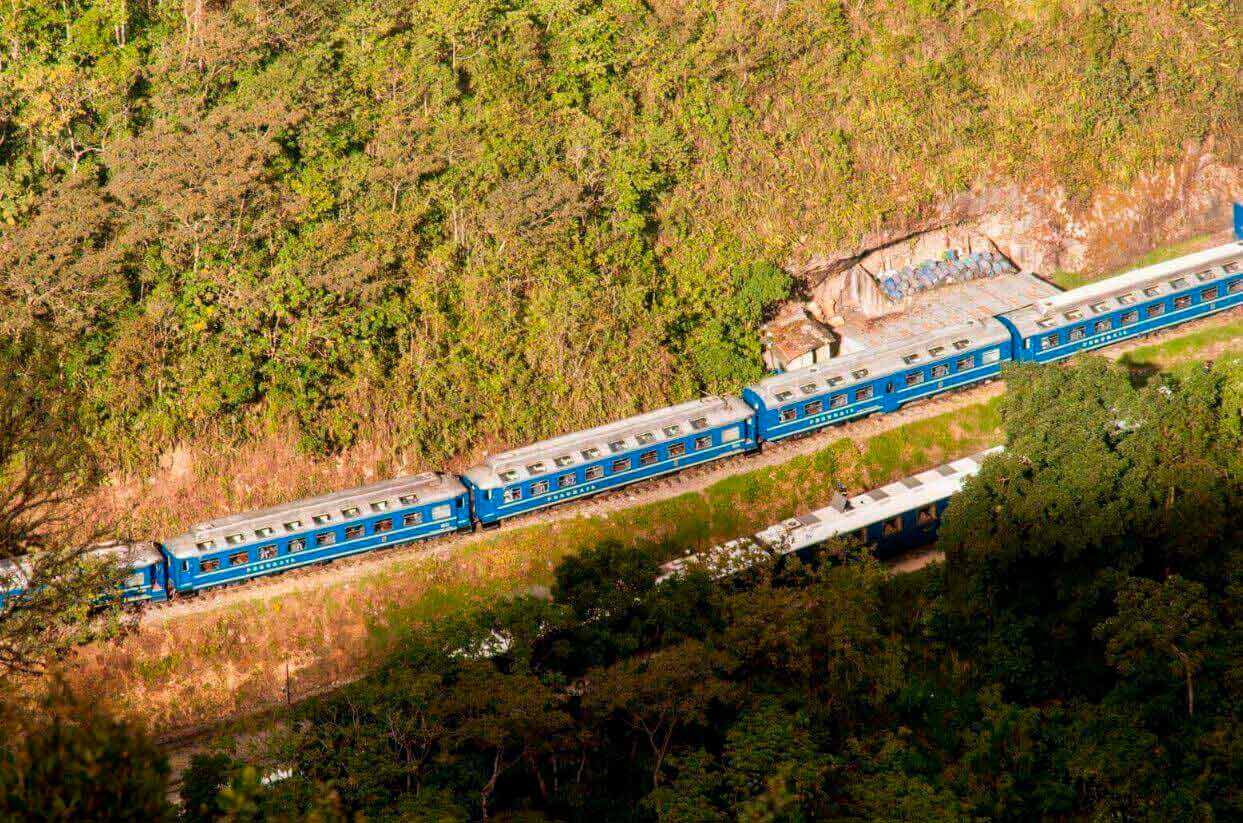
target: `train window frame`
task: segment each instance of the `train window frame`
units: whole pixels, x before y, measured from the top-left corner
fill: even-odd
[[[360,513],[360,509],[357,507],[349,507],[342,510],[342,514],[345,519],[352,519],[358,517]]]
[[[1225,273],[1230,274],[1236,273],[1239,269],[1239,260],[1229,260],[1221,266],[1222,269]]]
[[[1001,353],[999,349],[995,348],[983,351],[982,358],[982,362],[986,365],[996,363],[1001,360]]]
[[[905,383],[907,388],[919,385],[925,382],[926,376],[922,370],[915,370],[917,371],[908,372],[905,376]]]
[[[846,406],[849,401],[847,394],[837,394],[830,398],[830,408],[840,408]]]
[[[594,460],[600,457],[601,453],[600,449],[596,447],[592,447],[582,450],[580,453],[585,460]]]
[[[821,413],[824,408],[823,400],[815,400],[805,404],[804,409],[805,414],[809,416]]]
[[[584,477],[585,481],[591,481],[601,479],[604,475],[604,467],[599,465],[587,467],[584,473]]]
[[[742,438],[742,432],[740,426],[732,426],[721,430],[720,437],[722,444],[738,441]]]
[[[844,378],[840,376],[836,376],[829,378],[826,382],[828,387],[833,388],[839,385],[844,382]]]
[[[547,480],[542,480],[531,483],[530,488],[530,494],[533,497],[545,494],[549,491],[550,485]]]
[[[1067,342],[1076,342],[1084,339],[1087,335],[1086,327],[1081,326],[1076,326],[1069,329],[1067,333]]]
[[[522,490],[519,485],[503,489],[502,501],[506,503],[514,502],[522,499]]]
[[[1108,311],[1109,307],[1107,302],[1102,301],[1092,305],[1091,309],[1094,313],[1099,314]]]
[[[304,528],[303,522],[300,520],[294,520],[283,523],[284,527],[287,532],[291,533],[299,531]]]
[[[517,480],[518,476],[518,472],[515,470],[506,470],[498,473],[499,478],[504,482],[511,482]]]
[[[956,340],[953,344],[955,349],[960,351],[964,350],[969,347],[970,341],[966,339],[962,339],[960,340]]]
[[[1162,316],[1165,312],[1165,305],[1163,301],[1145,306],[1145,314],[1146,318],[1150,319]]]
[[[1079,309],[1074,309],[1064,313],[1065,319],[1069,321],[1077,321],[1083,319],[1083,312]]]
[[[957,371],[961,372],[969,370],[975,367],[975,355],[969,355],[965,357],[959,358],[956,362],[955,367]]]
[[[377,513],[381,513],[388,510],[391,506],[390,500],[381,500],[379,501],[375,501],[370,504],[371,511]]]
[[[625,451],[627,448],[625,440],[621,440],[611,441],[608,445],[610,452],[616,454]]]
[[[695,438],[693,446],[696,451],[707,449],[712,446],[712,435],[703,435]]]
[[[276,544],[270,544],[261,546],[257,549],[259,558],[261,560],[268,560],[276,558],[278,554],[278,548]]]
[[[786,390],[776,392],[775,397],[778,402],[783,402],[790,399],[793,395],[792,391]]]
[[[1149,287],[1145,287],[1143,291],[1146,296],[1151,297],[1155,297],[1161,295],[1161,288],[1158,286],[1151,286]]]
[[[931,377],[934,379],[940,379],[948,376],[950,372],[950,365],[943,363],[939,364],[936,364],[931,367]]]
[[[869,373],[869,370],[865,368],[859,369],[852,372],[852,377],[855,379],[862,379],[867,377]]]
[[[431,511],[430,517],[433,521],[446,519],[452,515],[452,507],[447,503],[446,503],[435,506]]]
[[[903,530],[902,515],[899,514],[885,519],[882,523],[882,537],[891,537],[901,534]]]
[[[642,467],[653,465],[659,462],[659,454],[657,450],[653,449],[640,454],[639,459],[639,465]]]
[[[706,417],[699,417],[691,420],[690,423],[692,430],[697,431],[701,431],[708,427],[708,422]]]
[[[1192,297],[1189,295],[1179,295],[1174,298],[1174,306],[1175,310],[1180,310],[1189,307],[1192,302]]]
[[[373,525],[373,534],[382,534],[392,531],[393,525],[393,517],[388,517],[376,521]]]
[[[264,526],[254,531],[255,536],[261,539],[270,537],[275,534],[275,529],[270,526]]]
[[[922,507],[917,511],[916,520],[918,526],[928,526],[937,522],[938,518],[936,512],[936,503],[931,503]]]
[[[421,525],[424,521],[424,514],[420,511],[407,513],[403,517],[403,527],[408,527],[417,525]],[[515,487],[515,490],[519,492],[521,491],[520,487]]]
[[[784,423],[786,422],[790,422],[797,419],[798,415],[797,407],[791,406],[779,410],[779,421]]]
[[[1051,328],[1055,325],[1054,321],[1050,318],[1041,318],[1036,321],[1036,325],[1040,328],[1045,329]]]
[[[208,558],[200,561],[200,565],[199,572],[205,574],[219,571],[221,563],[219,558]]]
[[[562,489],[571,487],[578,484],[577,474],[573,472],[560,475],[557,480],[558,488]]]
[[[1196,276],[1200,282],[1207,282],[1213,279],[1215,275],[1211,269],[1207,269],[1197,273]]]
[[[312,520],[315,525],[322,525],[332,521],[332,515],[329,513],[320,513],[312,517]]]
[[[1060,344],[1060,333],[1055,332],[1044,336],[1041,340],[1041,345],[1043,349],[1050,349]]]
[[[1096,334],[1100,334],[1108,331],[1112,329],[1112,323],[1108,318],[1096,321],[1093,326],[1093,332]]]
[[[643,432],[635,436],[636,443],[641,446],[649,445],[656,441],[655,433],[648,431],[650,432]]]
[[[1201,290],[1200,295],[1202,301],[1210,301],[1218,299],[1218,288],[1215,286]]]
[[[1180,277],[1173,280],[1169,281],[1169,285],[1172,290],[1181,290],[1187,287],[1187,282],[1184,277]]]
[[[215,548],[215,544],[214,540],[204,540],[196,543],[196,547],[200,552],[213,550]]]
[[[345,527],[345,540],[350,540],[357,539],[365,535],[365,524],[356,524]]]
[[[529,475],[534,476],[542,474],[547,471],[547,465],[542,461],[537,461],[526,466],[526,469]]]
[[[1228,284],[1227,290],[1227,294],[1235,294],[1243,291],[1243,279],[1237,279]]]
[[[337,536],[335,530],[329,530],[315,534],[315,543],[317,548],[334,545],[337,541]]]
[[[855,402],[860,402],[872,399],[874,396],[874,388],[870,385],[857,389],[855,392]]]
[[[818,391],[817,387],[815,383],[808,383],[800,386],[800,390],[802,391],[804,395],[813,395]]]
[[[912,363],[917,362],[920,358],[919,353],[911,353],[906,355],[902,357],[903,362],[908,365]]]
[[[250,565],[251,559],[248,551],[246,551],[233,553],[228,557],[229,567]]]
[[[1139,310],[1131,310],[1121,315],[1120,321],[1123,326],[1137,323],[1139,319]]]
[[[936,358],[941,356],[945,350],[945,346],[934,346],[929,349],[929,354],[932,358]]]
[[[554,464],[559,468],[564,468],[573,464],[574,460],[572,456],[568,455],[563,455],[558,457],[554,458]]]
[[[243,533],[234,533],[226,536],[225,541],[228,546],[235,546],[244,544],[246,541],[245,537]]]
[[[1120,305],[1131,305],[1135,303],[1137,299],[1135,293],[1126,293],[1117,297],[1117,300]]]
[[[672,459],[684,456],[686,452],[686,444],[683,442],[677,442],[669,445],[667,449],[668,457]]]
[[[667,439],[678,436],[680,433],[680,426],[677,424],[673,424],[663,428],[662,431]]]
[[[287,545],[287,550],[290,554],[306,550],[306,538],[296,538],[289,541]]]
[[[399,503],[403,505],[412,505],[418,502],[419,498],[417,494],[410,493],[405,495],[401,495],[399,498]]]
[[[630,471],[632,467],[632,459],[628,457],[613,460],[611,464],[611,471],[615,474]]]

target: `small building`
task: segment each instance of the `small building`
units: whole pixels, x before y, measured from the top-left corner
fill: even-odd
[[[804,305],[796,303],[787,306],[770,322],[763,327],[762,338],[764,363],[768,369],[775,372],[788,371],[826,362],[834,355],[838,338],[828,327],[811,317]]]

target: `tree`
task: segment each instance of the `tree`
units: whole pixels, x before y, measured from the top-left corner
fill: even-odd
[[[1210,607],[1202,584],[1174,575],[1160,582],[1145,578],[1128,578],[1117,591],[1117,614],[1098,626],[1098,635],[1106,641],[1106,660],[1123,675],[1131,675],[1157,659],[1165,659],[1169,668],[1184,682],[1188,717],[1194,717],[1194,679],[1204,663],[1205,648],[1213,633]]]

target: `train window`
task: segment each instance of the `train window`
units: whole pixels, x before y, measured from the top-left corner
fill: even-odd
[[[301,520],[294,520],[284,523],[284,527],[287,532],[294,532],[303,529],[303,524]]]
[[[220,568],[220,560],[216,558],[204,560],[200,562],[200,571],[203,573],[208,573],[216,571]]]
[[[929,504],[918,511],[917,518],[917,525],[924,526],[934,523],[938,519],[936,513],[935,504]]]
[[[577,484],[577,477],[575,473],[569,473],[563,475],[558,478],[558,488],[567,488]]]
[[[945,348],[942,346],[936,346],[929,349],[929,355],[934,358],[938,357],[945,352]]]
[[[1082,319],[1083,315],[1081,310],[1073,310],[1065,313],[1064,316],[1067,320],[1074,321]]]
[[[1213,287],[1202,290],[1201,295],[1201,300],[1215,300],[1218,296],[1218,291],[1216,287]]]
[[[984,364],[990,364],[998,362],[1001,358],[1001,353],[999,349],[991,349],[984,352],[982,356],[982,360]]]
[[[814,383],[809,383],[801,386],[800,388],[802,392],[806,395],[816,394],[817,388]]]
[[[573,462],[573,458],[568,455],[556,457],[554,461],[557,467],[565,467],[571,465]]]
[[[1174,306],[1177,309],[1187,308],[1191,303],[1191,297],[1187,295],[1175,297]]]
[[[332,518],[330,514],[325,513],[314,515],[312,519],[315,524],[323,524],[331,521]]]
[[[1237,279],[1230,283],[1227,290],[1229,294],[1235,294],[1243,291],[1243,279]]]
[[[229,556],[229,566],[236,566],[247,565],[250,561],[249,552],[239,552]]]
[[[304,538],[299,538],[289,541],[287,549],[291,553],[295,553],[304,550],[306,546],[306,542]]]
[[[711,447],[712,443],[712,439],[710,435],[704,435],[706,436],[701,436],[695,439],[694,444],[695,450],[703,450]]]
[[[655,464],[659,460],[659,456],[657,450],[651,450],[640,455],[639,462],[640,466],[646,466]]]
[[[1144,295],[1151,297],[1157,296],[1160,294],[1161,290],[1159,286],[1152,286],[1144,289]]]
[[[328,531],[326,532],[322,532],[316,535],[315,540],[317,547],[329,546],[336,543],[336,533],[333,531]]]
[[[1094,333],[1102,333],[1111,329],[1111,324],[1109,320],[1099,320],[1094,325]]]
[[[422,512],[412,512],[403,516],[403,526],[407,527],[421,524],[424,519]],[[505,500],[517,499],[521,498],[520,489],[516,487],[513,489],[506,490]],[[509,492],[516,493],[511,497]]]
[[[499,473],[500,479],[504,482],[511,482],[517,479],[518,473],[514,470],[507,470]]]
[[[393,520],[391,517],[378,520],[374,523],[373,529],[373,533],[380,534],[391,531],[393,526]]]
[[[1205,270],[1200,272],[1196,275],[1198,279],[1202,282],[1206,282],[1212,279],[1214,275],[1211,270]]]
[[[852,372],[852,377],[856,379],[861,379],[867,377],[869,373],[867,369],[860,369]]]
[[[699,417],[690,421],[690,424],[693,430],[698,431],[702,430],[707,427],[707,417]]]
[[[356,539],[364,536],[365,532],[365,526],[359,523],[358,525],[348,526],[345,531],[345,538],[348,540]]]
[[[848,404],[848,396],[845,394],[839,394],[832,397],[830,401],[830,408],[839,408]]]
[[[900,515],[887,519],[883,525],[883,536],[887,537],[900,534],[902,530],[902,518]]]
[[[668,456],[671,458],[679,457],[684,455],[686,451],[686,447],[685,443],[676,443],[670,444],[668,448]]]
[[[275,530],[273,527],[262,527],[255,530],[256,537],[261,538],[269,537],[274,534]]]
[[[377,513],[387,511],[390,507],[390,502],[387,500],[382,500],[380,501],[372,502],[370,505],[371,510]]]
[[[931,370],[932,376],[935,379],[944,377],[948,375],[950,371],[948,364],[938,364],[933,366]]]
[[[239,533],[226,536],[226,543],[229,545],[239,545],[245,542],[244,534]]]
[[[589,461],[598,458],[600,455],[600,449],[594,447],[582,451],[581,454],[584,459]]]
[[[1132,324],[1138,321],[1139,315],[1138,311],[1131,310],[1123,314],[1120,319],[1122,325],[1127,325]]]
[[[964,339],[955,341],[953,345],[956,350],[962,350],[966,349],[969,345],[969,340]]]
[[[609,447],[611,452],[615,453],[623,451],[626,449],[626,444],[624,440],[617,440],[609,443]]]
[[[1041,328],[1050,328],[1054,326],[1054,321],[1049,318],[1042,318],[1037,321],[1037,326]]]
[[[1108,307],[1107,303],[1103,302],[1091,305],[1092,312],[1096,313],[1101,313],[1107,311]]]
[[[733,442],[741,438],[741,432],[739,428],[735,426],[726,429],[721,432],[720,437],[722,443]]]
[[[1146,307],[1146,316],[1150,318],[1156,317],[1161,315],[1164,313],[1165,307],[1164,303],[1157,303]]]
[[[973,368],[975,365],[975,360],[973,355],[959,359],[956,363],[955,368],[959,371],[964,371]]]
[[[925,381],[925,374],[921,371],[915,371],[908,373],[905,377],[905,382],[908,387],[920,384]]]
[[[503,502],[512,502],[521,499],[522,495],[520,487],[512,487],[504,490],[503,495]],[[407,516],[407,520],[409,520],[409,516]],[[406,525],[410,525],[407,521]]]
[[[1185,278],[1178,278],[1170,282],[1170,287],[1174,290],[1179,290],[1183,289],[1187,286],[1187,282]]]
[[[144,572],[140,571],[130,575],[125,579],[124,586],[127,588],[134,588],[144,586],[146,582],[146,578]]]
[[[531,483],[530,492],[532,496],[540,495],[546,493],[549,489],[549,485],[548,481],[537,481],[539,482]]]
[[[1222,266],[1224,272],[1231,274],[1237,272],[1239,269],[1239,262],[1236,260],[1232,260]]]
[[[541,460],[527,466],[525,467],[530,475],[535,475],[540,474],[546,471],[546,466]]]
[[[451,515],[451,508],[449,504],[441,504],[432,509],[431,516],[433,520],[439,520],[447,518]]]
[[[584,475],[586,480],[589,481],[600,479],[604,474],[604,470],[602,466],[591,466],[586,469]]]
[[[792,397],[792,392],[787,390],[776,393],[776,397],[777,401],[782,402],[786,401]]]
[[[807,415],[812,415],[819,414],[823,409],[823,402],[818,400],[807,403],[804,408]]]
[[[1070,329],[1067,336],[1069,341],[1075,341],[1082,340],[1086,335],[1086,330],[1082,327],[1075,327]]]
[[[631,461],[628,457],[622,459],[614,460],[611,465],[611,470],[615,473],[628,471],[631,467]]]
[[[1058,345],[1060,339],[1058,333],[1054,333],[1045,336],[1042,340],[1042,347],[1047,349]]]
[[[197,542],[196,546],[199,551],[205,551],[210,550],[215,548],[215,543],[211,540]]]
[[[407,494],[399,497],[399,502],[403,505],[412,505],[418,501],[418,496],[415,494]]]
[[[919,353],[912,353],[902,357],[904,364],[910,364],[919,360]]]
[[[662,431],[666,437],[676,437],[680,432],[680,426],[675,424],[663,428]]]
[[[636,442],[640,445],[647,445],[653,443],[655,439],[655,435],[651,432],[644,432],[636,436]]]
[[[840,376],[834,376],[827,381],[827,384],[830,388],[835,387],[843,382],[843,378]]]
[[[343,510],[342,511],[343,518],[350,519],[357,517],[360,513],[359,508],[355,507],[350,507]]]
[[[1134,293],[1128,293],[1122,295],[1117,298],[1118,302],[1123,305],[1132,305],[1137,299]]]
[[[873,394],[873,387],[868,386],[858,389],[855,393],[855,398],[856,402],[867,400],[872,398]]]
[[[277,556],[277,546],[273,544],[259,547],[258,551],[260,560],[272,559]]]
[[[797,418],[797,410],[794,406],[780,410],[780,422],[788,422]]]

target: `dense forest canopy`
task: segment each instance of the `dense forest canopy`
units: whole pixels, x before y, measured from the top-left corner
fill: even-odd
[[[709,390],[732,389],[760,372],[755,329],[765,309],[792,288],[780,264],[793,257],[852,243],[870,229],[909,219],[940,197],[986,178],[1051,182],[1079,197],[1103,182],[1123,182],[1210,135],[1231,158],[1240,99],[1237,10],[1229,0],[1172,3],[909,0],[640,3],[632,0],[297,0],[285,3],[217,0],[11,0],[0,7],[0,327],[55,348],[83,395],[83,430],[111,461],[134,461],[215,426],[242,437],[291,426],[311,449],[333,449],[387,430],[411,463],[430,465],[463,451],[589,425]]]

